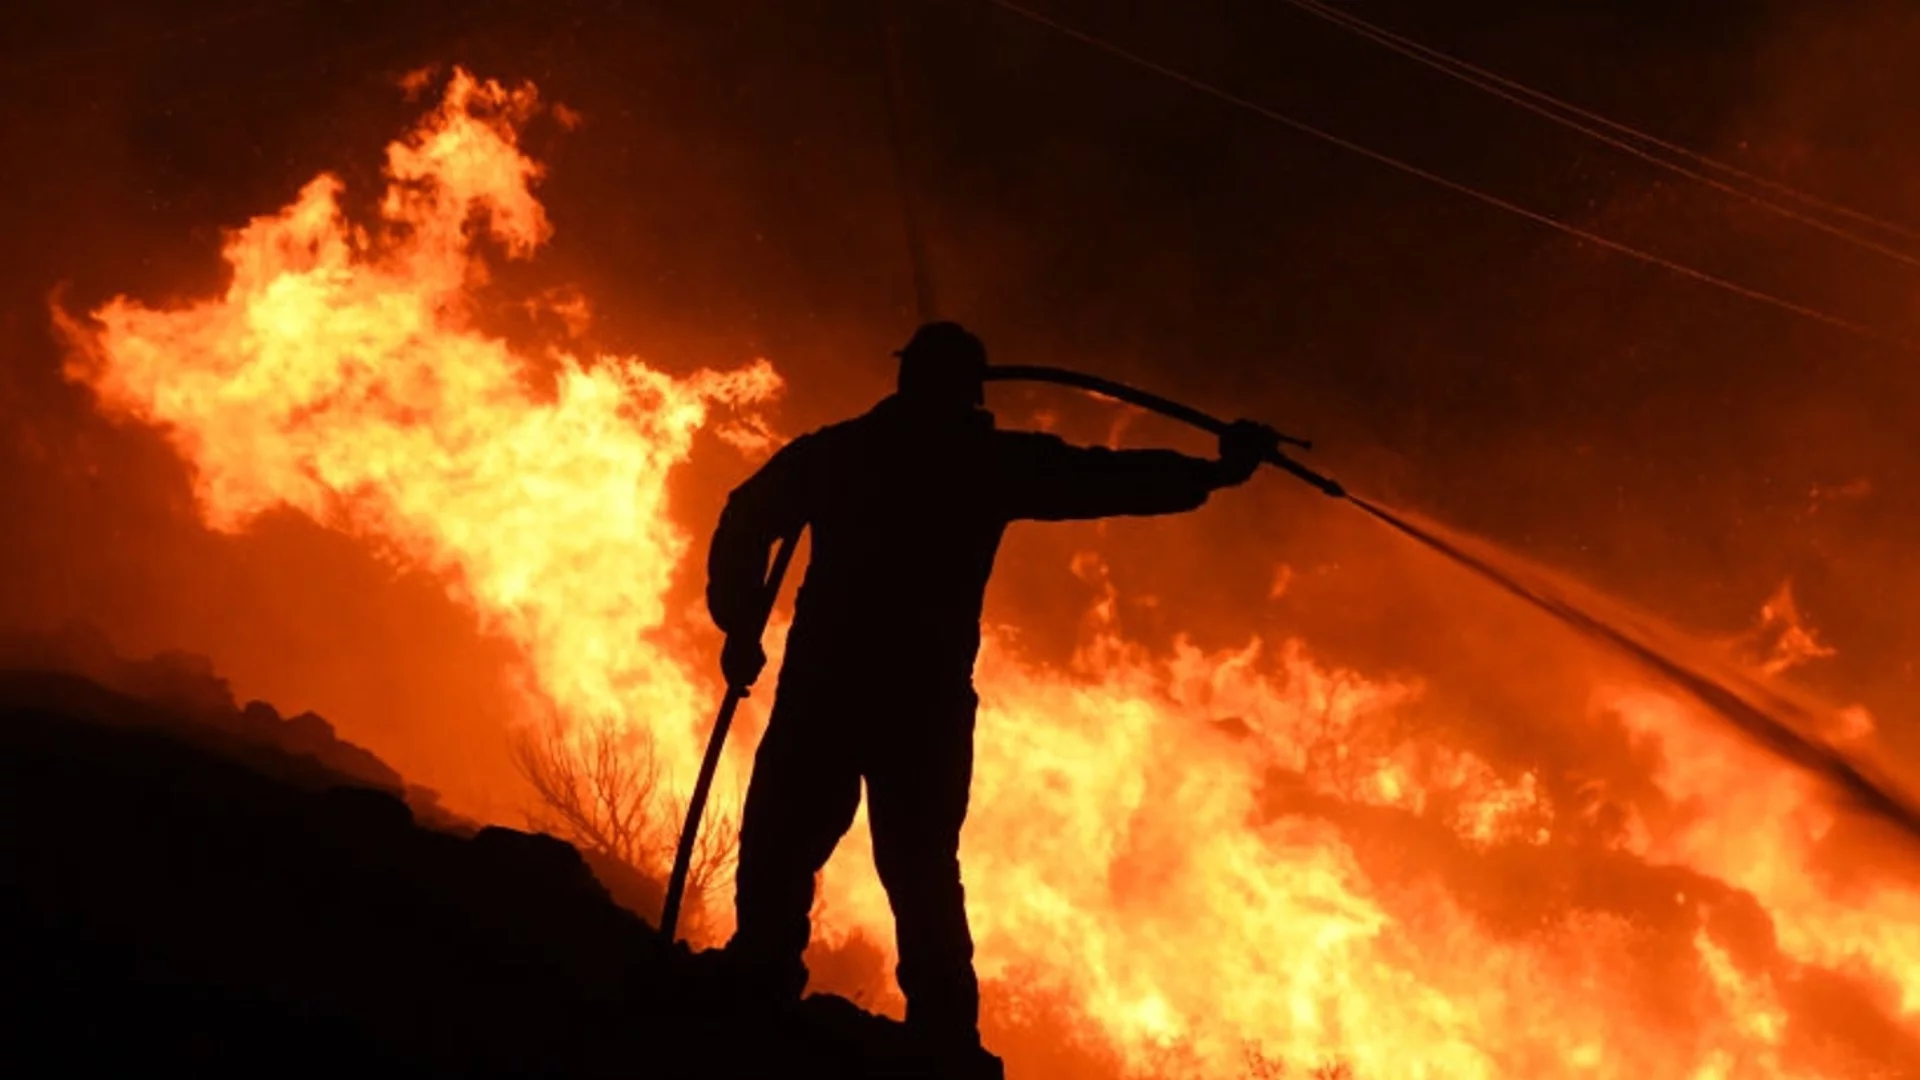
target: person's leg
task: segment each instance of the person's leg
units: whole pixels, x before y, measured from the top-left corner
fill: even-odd
[[[958,856],[961,827],[966,815],[971,774],[973,720],[976,700],[970,692],[915,708],[912,715],[890,717],[891,722],[875,733],[867,765],[869,812],[876,866],[894,912],[899,959],[897,979],[907,999],[907,1024],[938,1039],[977,1042],[979,993],[972,965],[973,945],[966,915]]]
[[[837,733],[839,725],[819,711],[819,704],[790,696],[778,697],[767,731],[758,750],[743,812],[735,890],[736,932],[726,949],[760,990],[774,996],[799,998],[808,978],[802,957],[810,939],[810,915],[816,876],[854,819],[860,796],[860,775],[853,751]]]

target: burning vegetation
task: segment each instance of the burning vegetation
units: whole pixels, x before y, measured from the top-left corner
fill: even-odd
[[[1298,639],[1150,649],[1121,632],[1122,595],[1091,551],[1071,567],[1096,595],[1068,665],[1041,663],[1008,626],[990,627],[976,673],[982,699],[974,795],[962,853],[985,999],[987,1037],[1017,1075],[1449,1077],[1859,1077],[1920,1071],[1920,890],[1902,875],[1857,872],[1848,852],[1893,850],[1812,778],[1747,743],[1670,685],[1606,659],[1583,660],[1578,724],[1632,766],[1586,776],[1494,758],[1415,672],[1349,670]],[[352,220],[338,178],[325,174],[227,237],[228,284],[217,296],[164,307],[121,296],[90,312],[55,314],[72,354],[68,370],[113,415],[158,427],[191,470],[199,514],[213,530],[245,531],[264,513],[288,507],[369,546],[396,566],[430,573],[519,659],[510,685],[547,820],[655,875],[720,689],[709,638],[669,599],[706,523],[675,516],[670,482],[700,449],[736,454],[736,474],[779,440],[762,414],[782,388],[777,359],[674,374],[632,356],[586,355],[563,333],[527,343],[490,329],[480,300],[501,261],[535,258],[552,229],[535,191],[543,169],[518,144],[520,127],[544,107],[532,86],[505,86],[455,69],[437,106],[386,151],[387,186],[372,218]],[[859,824],[827,870],[818,920],[830,955],[889,948],[891,919]],[[1761,679],[1827,652],[1784,591],[1769,602],[1752,661]],[[737,807],[763,716],[756,697],[722,771],[720,804]],[[837,988],[892,1009],[892,989],[852,962]],[[723,940],[729,915],[711,904],[705,936]],[[1868,741],[1872,719],[1855,709],[1848,737]]]

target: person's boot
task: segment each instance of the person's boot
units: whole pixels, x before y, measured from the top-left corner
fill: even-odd
[[[999,1057],[986,1049],[977,1038],[970,1043],[954,1048],[953,1057],[946,1063],[945,1070],[934,1075],[953,1080],[1004,1080],[1004,1064]]]
[[[984,1048],[976,1027],[961,1024],[943,1025],[909,1022],[907,1027],[926,1076],[940,1080],[1004,1080],[1004,1066],[1000,1058]]]
[[[741,1010],[773,1016],[789,1015],[798,1005],[804,993],[808,976],[799,958],[771,958],[741,947],[735,939],[717,953],[717,975],[725,995],[734,1007]]]

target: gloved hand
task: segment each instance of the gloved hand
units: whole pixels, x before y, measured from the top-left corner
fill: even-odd
[[[1277,430],[1265,424],[1243,419],[1233,422],[1220,434],[1218,470],[1221,486],[1232,486],[1245,482],[1268,456],[1278,451],[1282,437]]]
[[[729,634],[726,639],[721,656],[721,669],[729,688],[738,689],[744,694],[760,676],[767,662],[767,656],[758,638]]]

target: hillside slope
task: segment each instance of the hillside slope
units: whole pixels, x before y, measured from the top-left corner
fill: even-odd
[[[612,901],[573,847],[554,839],[498,827],[469,831],[423,825],[372,757],[304,753],[284,739],[263,742],[65,672],[0,671],[0,974],[11,1008],[1,1012],[0,1072],[11,1076],[186,1071],[274,1076],[313,1074],[620,1076],[918,1076],[940,1072],[913,1058],[899,1026],[834,997],[816,997],[778,1014],[740,1006],[708,960],[662,945],[646,923]],[[293,724],[255,710],[254,724]]]

